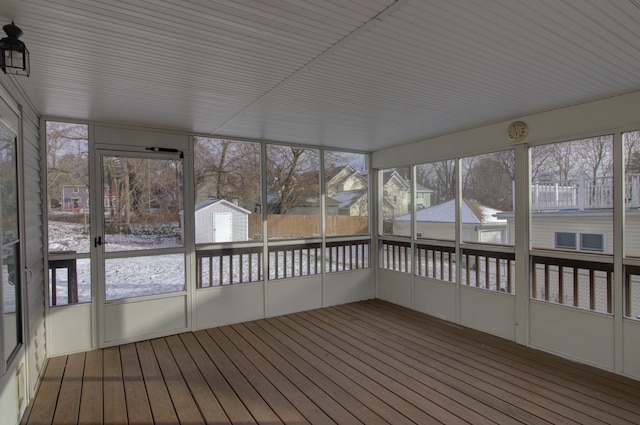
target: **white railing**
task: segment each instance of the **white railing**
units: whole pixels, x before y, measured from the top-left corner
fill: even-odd
[[[545,211],[567,209],[574,209],[579,210],[613,208],[613,176],[592,178],[584,177],[562,181],[536,181],[531,184],[531,210],[536,211]],[[626,207],[631,208],[640,207],[640,174],[626,174],[625,179],[625,193]]]

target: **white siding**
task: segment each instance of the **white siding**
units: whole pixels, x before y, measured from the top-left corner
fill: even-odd
[[[195,212],[195,221],[196,243],[229,242],[232,241],[248,241],[248,215],[234,208],[223,202],[219,202],[202,208]],[[214,224],[221,223],[221,220],[216,221],[216,216],[220,217],[224,215],[231,215],[231,224],[232,228],[231,235],[231,239],[226,238],[220,239],[219,235],[225,232],[216,231]]]
[[[22,170],[24,188],[22,195],[24,203],[21,207],[23,226],[25,230],[22,240],[23,257],[21,264],[29,270],[23,277],[23,282],[24,348],[22,358],[15,361],[5,377],[0,380],[0,392],[2,396],[2,407],[7,399],[17,400],[17,380],[15,374],[21,363],[25,365],[27,397],[33,396],[43,370],[46,357],[44,317],[45,311],[44,289],[45,275],[43,248],[42,194],[41,177],[41,155],[39,131],[39,116],[22,96],[11,80],[2,75],[0,79],[0,98],[3,91],[10,97],[9,101],[20,105],[22,109],[20,125],[21,137],[18,144],[22,151]],[[26,407],[16,405],[18,409]]]
[[[637,209],[632,213],[628,212],[625,218],[625,230],[624,234],[625,250],[625,254],[628,256],[640,256],[640,215],[637,214]]]
[[[550,213],[543,216],[532,215],[530,236],[532,248],[555,248],[555,232],[568,232],[598,234],[604,234],[604,252],[613,253],[613,218],[612,214],[607,216],[599,215],[595,216],[588,213]]]
[[[46,357],[45,334],[45,283],[48,279],[45,275],[44,240],[42,190],[41,147],[39,134],[39,119],[34,111],[24,107],[23,114],[24,172],[24,191],[25,237],[26,257],[23,263],[29,270],[29,279],[26,286],[26,302],[25,321],[26,333],[28,337],[27,344],[28,385],[30,390],[34,390],[42,373]]]

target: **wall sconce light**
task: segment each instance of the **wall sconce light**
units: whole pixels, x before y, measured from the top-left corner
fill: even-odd
[[[30,74],[29,53],[25,45],[19,38],[24,32],[12,22],[11,24],[4,25],[3,29],[7,35],[7,37],[0,39],[0,67],[5,74],[23,75],[28,77]]]

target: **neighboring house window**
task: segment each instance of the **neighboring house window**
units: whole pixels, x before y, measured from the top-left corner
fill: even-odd
[[[579,233],[569,232],[555,232],[555,247],[563,249],[578,249],[578,239],[579,241],[579,250],[592,251],[604,252],[604,234]]]
[[[582,233],[580,236],[580,248],[583,250],[593,251],[597,251],[601,252],[604,251],[604,234],[594,234]]]
[[[555,247],[565,249],[577,249],[577,237],[576,233],[562,232],[555,232]]]

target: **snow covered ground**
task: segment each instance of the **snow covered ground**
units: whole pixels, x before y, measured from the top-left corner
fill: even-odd
[[[105,273],[107,286],[107,300],[179,291],[184,289],[184,262],[182,254],[172,254],[165,256],[147,256],[107,260]],[[139,228],[129,235],[120,234],[107,236],[107,251],[132,250],[151,248],[168,248],[181,246],[179,231],[177,227],[153,233],[149,228]],[[82,224],[59,222],[50,222],[50,251],[89,253],[89,239]],[[91,302],[90,259],[84,258],[76,261],[78,284],[78,302]],[[68,277],[65,269],[58,269],[57,274],[57,305],[68,304],[67,291]],[[302,254],[302,266],[299,262],[299,253],[294,255],[295,260],[291,261],[292,257],[288,257],[287,264],[296,270],[287,270],[286,277],[306,275],[308,253]],[[13,312],[15,308],[14,286],[3,285],[5,312]],[[223,285],[239,281],[238,257],[234,256],[235,271],[223,270]],[[640,285],[635,280],[632,289],[633,298],[632,317],[640,314]],[[213,281],[204,278],[203,287],[220,285],[218,263],[214,262],[212,271]],[[257,269],[258,262],[246,259],[244,263],[243,281],[247,281],[249,263]],[[449,270],[437,270],[435,278],[448,280]],[[597,285],[599,291],[597,298],[599,308],[606,298],[601,289],[602,285]],[[495,273],[490,273],[490,288],[495,290]],[[271,279],[276,277],[273,273],[274,259],[270,258]],[[204,276],[209,276],[209,269],[206,265],[202,271]],[[470,285],[475,286],[475,273],[472,272]],[[330,271],[336,271],[340,268],[333,264]],[[285,262],[280,259],[278,268],[282,268]],[[483,268],[479,276],[486,276]],[[285,276],[285,272],[281,270],[279,276]],[[557,295],[551,293],[551,300]],[[3,270],[4,275],[8,274],[8,270]],[[256,270],[251,275],[258,276]],[[5,275],[3,282],[9,281]],[[310,261],[315,262],[315,256]]]
[[[105,267],[106,298],[109,300],[179,291],[184,290],[184,254],[170,254],[116,259],[106,259]],[[177,223],[172,227],[166,227],[158,231],[148,226],[134,226],[131,234],[114,234],[105,236],[106,252],[131,251],[143,249],[156,249],[182,247]],[[89,237],[85,232],[85,225],[63,222],[49,222],[49,251],[61,253],[70,252],[89,253]],[[90,259],[84,258],[76,260],[78,292],[78,302],[91,302]],[[56,305],[65,305],[68,301],[68,274],[66,269],[56,269]]]
[[[162,256],[158,255],[115,259],[106,259],[105,266],[106,299],[110,300],[180,291],[184,289],[184,257],[181,253]],[[106,251],[111,252],[182,247],[177,224],[173,227],[166,227],[160,230],[142,226],[133,228],[132,234],[122,234],[106,235]],[[49,252],[72,252],[89,254],[89,238],[83,224],[60,222],[50,222],[49,229],[50,239]],[[279,252],[278,274],[275,273],[275,253],[269,260],[270,279],[298,276],[321,273],[322,264],[315,265],[316,257],[305,250]],[[240,282],[239,258],[234,254],[233,271],[228,265],[229,256],[223,258],[222,282],[220,282],[220,272],[218,260],[213,262],[211,274],[206,261],[202,266],[203,287],[223,285]],[[91,302],[90,258],[81,258],[76,261],[78,292],[78,303]],[[56,269],[56,305],[64,305],[68,303],[68,277],[66,269]],[[259,264],[255,255],[250,259],[246,256],[243,264],[242,281],[246,283],[251,275],[257,281]],[[343,269],[342,260],[342,250],[336,250],[330,271],[339,271]],[[365,249],[365,257],[368,257],[368,244],[359,249]],[[312,262],[309,273],[307,265],[309,258]],[[288,256],[285,262],[283,255]],[[352,266],[347,264],[346,269]]]

